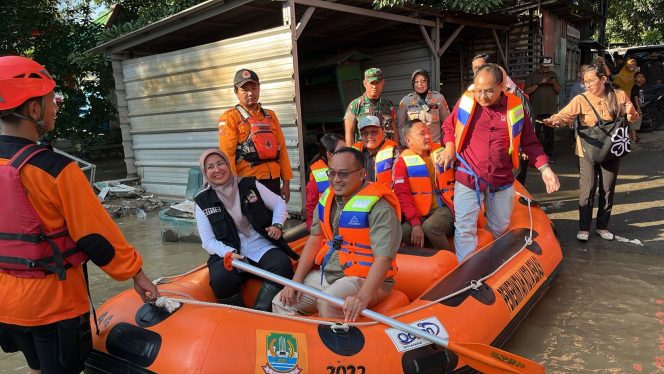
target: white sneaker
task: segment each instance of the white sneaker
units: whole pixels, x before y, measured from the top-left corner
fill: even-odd
[[[589,237],[589,232],[587,231],[579,231],[576,236],[577,240],[584,242],[588,241]]]
[[[610,241],[614,239],[614,234],[607,230],[597,230],[596,233],[603,239]]]

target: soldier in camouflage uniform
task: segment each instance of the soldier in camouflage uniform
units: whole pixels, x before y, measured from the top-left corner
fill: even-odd
[[[372,115],[379,118],[383,129],[387,138],[397,141],[396,128],[396,114],[393,103],[391,101],[380,96],[385,83],[382,71],[377,68],[369,68],[364,73],[364,77],[363,84],[365,88],[365,93],[351,102],[348,107],[344,117],[345,137],[346,144],[353,144],[360,139],[357,127],[358,120],[362,117],[368,115]]]
[[[406,145],[403,130],[407,123],[411,123],[413,119],[418,119],[427,125],[430,131],[432,141],[437,143],[441,141],[441,125],[450,113],[448,105],[443,95],[436,91],[429,90],[429,73],[425,70],[419,69],[412,73],[411,80],[414,90],[406,96],[400,101],[397,118],[397,125],[399,136],[399,142],[402,146]]]

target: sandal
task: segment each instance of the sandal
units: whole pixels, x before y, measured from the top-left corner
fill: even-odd
[[[587,242],[589,238],[589,232],[587,231],[579,231],[576,236],[577,240],[584,242]]]
[[[603,239],[610,241],[614,239],[614,234],[607,230],[597,230],[596,233]]]

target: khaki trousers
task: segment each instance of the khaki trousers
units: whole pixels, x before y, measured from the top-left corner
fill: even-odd
[[[287,306],[281,303],[280,298],[281,292],[273,299],[272,310],[274,313],[286,315],[309,315],[318,311],[319,317],[326,318],[344,318],[343,310],[339,307],[335,305],[306,294],[302,294],[300,300],[291,306]],[[344,299],[349,296],[353,296],[358,294],[366,279],[361,277],[354,277],[345,276],[329,284],[323,275],[321,284],[321,270],[311,270],[302,283],[306,285],[320,290],[331,295]],[[383,300],[390,293],[391,285],[384,284],[379,289],[370,302],[368,306],[372,306]]]

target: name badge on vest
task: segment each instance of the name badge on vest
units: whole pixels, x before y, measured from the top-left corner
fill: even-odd
[[[218,207],[212,207],[204,209],[203,211],[206,216],[208,216],[212,214],[218,213],[222,211],[221,208],[221,207],[216,206]]]
[[[427,104],[423,104],[422,107],[422,109],[426,112],[427,110],[428,112],[430,108],[429,107]]]

